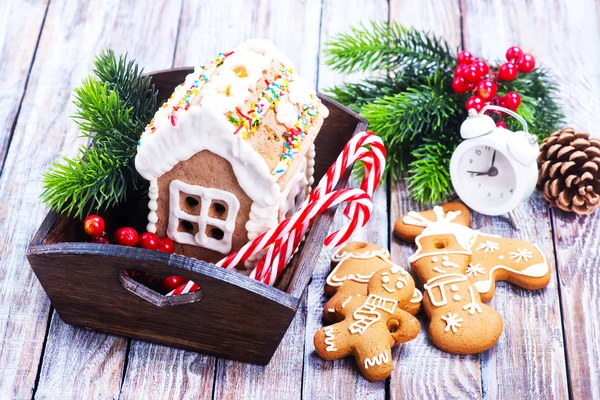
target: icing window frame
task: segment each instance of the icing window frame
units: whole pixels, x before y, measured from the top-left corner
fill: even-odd
[[[239,201],[235,195],[229,192],[218,189],[189,184],[179,180],[172,180],[169,185],[169,216],[167,234],[171,239],[181,244],[186,244],[201,247],[224,254],[230,253],[232,248],[232,240],[235,229],[235,223],[240,207]],[[181,195],[199,199],[198,214],[191,214],[181,209]],[[211,215],[211,208],[214,204],[225,205],[226,210],[216,217]],[[191,224],[194,228],[195,234],[179,230],[180,224]],[[207,234],[208,230],[219,233],[212,237]],[[222,236],[216,239],[214,236]],[[223,218],[219,217],[225,214]]]

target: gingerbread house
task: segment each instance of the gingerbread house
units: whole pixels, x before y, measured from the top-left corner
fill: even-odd
[[[161,107],[140,138],[135,164],[140,175],[149,181],[149,212],[147,230],[172,239],[176,244],[177,253],[214,263],[277,224],[292,213],[304,200],[313,182],[314,141],[328,113],[309,84],[294,73],[292,64],[267,40],[249,40],[229,52],[220,54],[205,66],[196,68]]]

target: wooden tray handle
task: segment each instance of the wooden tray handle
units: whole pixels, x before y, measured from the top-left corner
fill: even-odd
[[[125,271],[120,271],[119,280],[123,288],[144,300],[153,304],[158,307],[166,307],[199,302],[202,298],[203,292],[200,287],[196,292],[174,296],[166,296],[159,293],[136,281],[126,274]]]

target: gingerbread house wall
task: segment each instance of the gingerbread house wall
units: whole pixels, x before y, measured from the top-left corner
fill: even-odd
[[[166,236],[171,212],[171,206],[170,202],[171,194],[170,185],[173,180],[181,181],[187,184],[221,190],[233,194],[239,202],[239,208],[235,221],[235,226],[231,240],[231,249],[237,249],[244,245],[248,240],[246,225],[249,218],[252,201],[240,186],[229,161],[205,149],[189,159],[178,163],[169,171],[158,178],[159,195],[158,202],[156,232],[160,237]],[[176,253],[204,260],[210,262],[217,262],[230,252],[223,253],[194,245],[178,243],[175,239]],[[181,193],[179,207],[186,213],[195,215],[201,212],[201,199],[194,195],[190,196]],[[210,205],[209,217],[213,218],[226,219],[230,210],[223,202],[217,201]],[[193,234],[199,230],[197,224],[190,224],[182,221],[176,229],[181,232],[188,232]],[[220,233],[212,230],[216,228],[208,223],[206,234],[218,240]],[[188,196],[193,200],[187,200]]]

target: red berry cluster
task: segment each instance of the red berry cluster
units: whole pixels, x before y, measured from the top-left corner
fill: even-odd
[[[478,113],[486,104],[495,104],[516,111],[522,101],[519,94],[515,92],[509,92],[499,97],[497,91],[499,81],[513,81],[519,73],[530,73],[535,67],[535,59],[531,54],[525,54],[517,45],[507,49],[506,56],[507,62],[501,65],[497,71],[493,71],[485,62],[479,59],[475,59],[469,51],[461,51],[457,56],[458,65],[454,71],[454,79],[451,85],[455,93],[462,94],[470,92],[474,94],[466,101],[466,110],[475,109]],[[499,126],[503,126],[503,121],[499,121]]]
[[[131,247],[138,245],[142,248],[167,253],[174,253],[174,244],[172,240],[168,238],[159,238],[155,233],[147,232],[139,235],[135,229],[130,227],[118,228],[113,237],[115,244]],[[92,242],[97,243],[109,244],[111,243],[105,230],[105,222],[99,215],[89,215],[84,221],[84,230],[86,234],[92,237]]]

